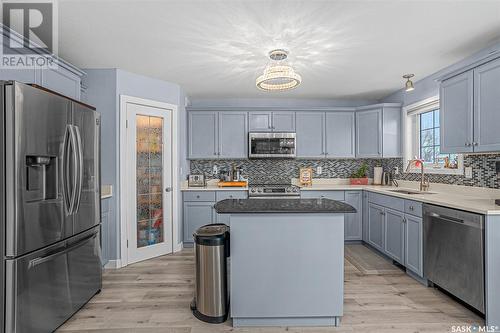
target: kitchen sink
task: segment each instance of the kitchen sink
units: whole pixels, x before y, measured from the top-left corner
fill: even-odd
[[[394,190],[388,190],[391,192],[406,194],[410,195],[421,194],[435,194],[435,192],[422,191],[406,189],[398,189]]]

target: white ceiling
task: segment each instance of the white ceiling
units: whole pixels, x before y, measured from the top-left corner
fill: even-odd
[[[177,83],[193,98],[245,98],[266,97],[378,99],[402,87],[403,83],[402,74],[415,72],[417,80],[466,57],[500,38],[500,1],[367,1],[189,1],[115,1],[103,0],[93,1],[59,0],[59,55],[82,68],[119,68]],[[272,93],[261,92],[255,88],[255,80],[267,63],[267,52],[274,48],[287,48],[290,52],[290,60],[302,77],[304,82],[296,89],[288,92]]]

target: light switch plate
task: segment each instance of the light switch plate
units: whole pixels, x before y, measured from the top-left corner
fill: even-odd
[[[465,167],[464,171],[465,175],[465,178],[469,178],[468,179],[472,178],[472,167]]]
[[[319,175],[323,174],[322,173],[322,167],[321,166],[317,166],[316,170],[316,174]]]

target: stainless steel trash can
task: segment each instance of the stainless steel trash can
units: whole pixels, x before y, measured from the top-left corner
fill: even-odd
[[[200,227],[193,235],[195,244],[195,293],[194,298],[191,304],[191,309],[195,317],[203,321],[210,323],[221,323],[227,320],[229,300],[227,286],[227,259],[229,255],[229,227],[224,224],[211,224]]]

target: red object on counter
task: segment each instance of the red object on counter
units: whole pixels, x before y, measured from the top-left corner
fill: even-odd
[[[350,185],[368,185],[368,178],[366,177],[364,178],[350,178]]]

